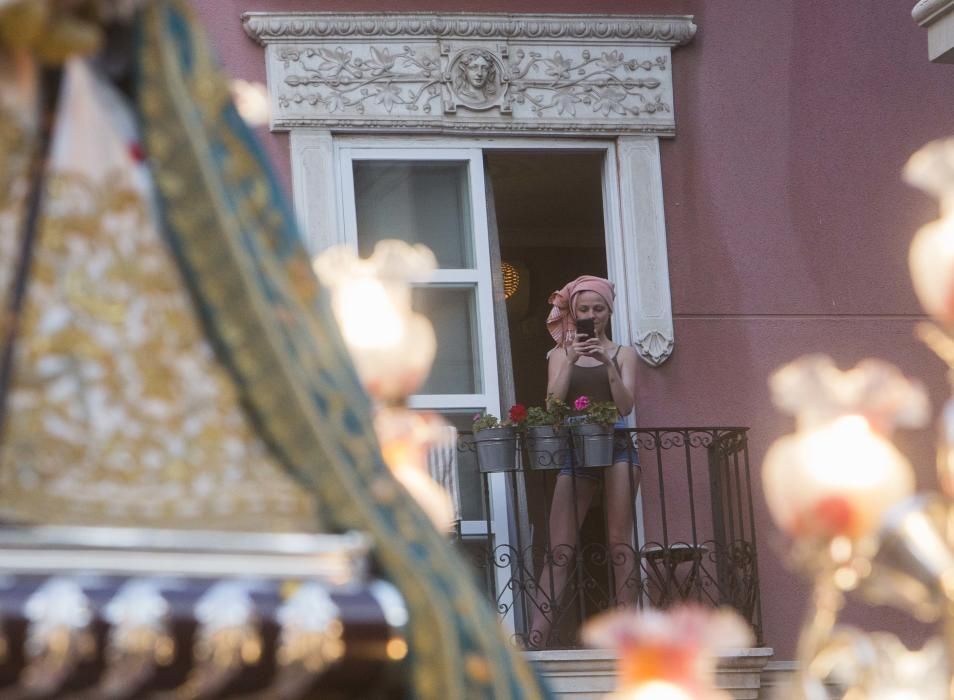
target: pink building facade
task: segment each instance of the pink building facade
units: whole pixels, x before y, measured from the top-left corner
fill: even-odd
[[[749,426],[765,644],[775,649],[777,659],[791,659],[808,586],[784,565],[785,542],[771,522],[762,502],[758,468],[769,444],[792,426],[771,407],[765,380],[774,368],[805,353],[828,352],[845,368],[870,355],[885,358],[928,383],[936,407],[946,395],[943,365],[913,337],[913,326],[923,316],[911,289],[906,260],[909,239],[920,225],[935,217],[935,203],[902,183],[899,172],[911,153],[928,141],[954,134],[954,103],[950,98],[954,69],[928,62],[925,33],[911,20],[909,4],[893,2],[851,3],[653,1],[636,4],[610,0],[513,0],[396,0],[385,5],[373,0],[330,0],[318,6],[302,1],[208,0],[194,3],[212,36],[227,71],[235,77],[265,82],[264,49],[244,33],[241,17],[244,12],[362,12],[575,13],[692,15],[698,30],[692,41],[671,51],[676,136],[659,141],[674,341],[672,355],[658,367],[641,364],[637,383],[640,426],[733,425]],[[933,438],[928,431],[901,436],[902,446],[916,466],[921,487],[933,487]],[[290,194],[292,189],[291,145],[287,133],[262,130],[261,136]],[[914,623],[896,613],[859,607],[853,614],[856,622],[919,634]]]

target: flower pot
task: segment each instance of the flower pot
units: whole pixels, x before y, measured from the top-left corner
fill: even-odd
[[[613,462],[614,443],[613,424],[595,424],[588,423],[572,425],[573,444],[577,467],[606,467],[611,466]]]
[[[516,469],[516,431],[511,425],[480,430],[474,433],[479,471],[483,473],[494,472],[512,471]]]
[[[569,428],[565,426],[557,428],[550,426],[536,426],[527,428],[527,448],[529,459],[529,468],[535,470],[560,469],[570,465],[571,446]]]

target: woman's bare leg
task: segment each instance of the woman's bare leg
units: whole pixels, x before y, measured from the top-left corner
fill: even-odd
[[[580,528],[600,483],[594,480],[562,474],[557,477],[549,519],[549,539],[542,570],[538,580],[527,643],[529,648],[543,648],[546,644],[558,602],[565,588],[569,571],[574,563]]]
[[[637,564],[634,522],[635,516],[635,498],[640,478],[639,466],[632,466],[627,462],[618,462],[607,470],[605,477],[605,501],[607,524],[607,540],[614,576],[614,601],[617,606],[634,605],[640,582],[640,577]]]

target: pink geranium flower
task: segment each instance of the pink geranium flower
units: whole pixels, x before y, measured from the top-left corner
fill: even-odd
[[[583,395],[577,398],[574,402],[574,408],[578,411],[584,411],[590,406],[590,400],[587,396]]]

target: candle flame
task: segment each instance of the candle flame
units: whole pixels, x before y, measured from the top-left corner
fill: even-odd
[[[334,312],[342,331],[343,337],[349,346],[358,349],[394,348],[400,344],[406,331],[404,319],[407,313],[400,310],[393,297],[381,281],[372,277],[357,277],[343,284],[337,291],[334,298]]]

